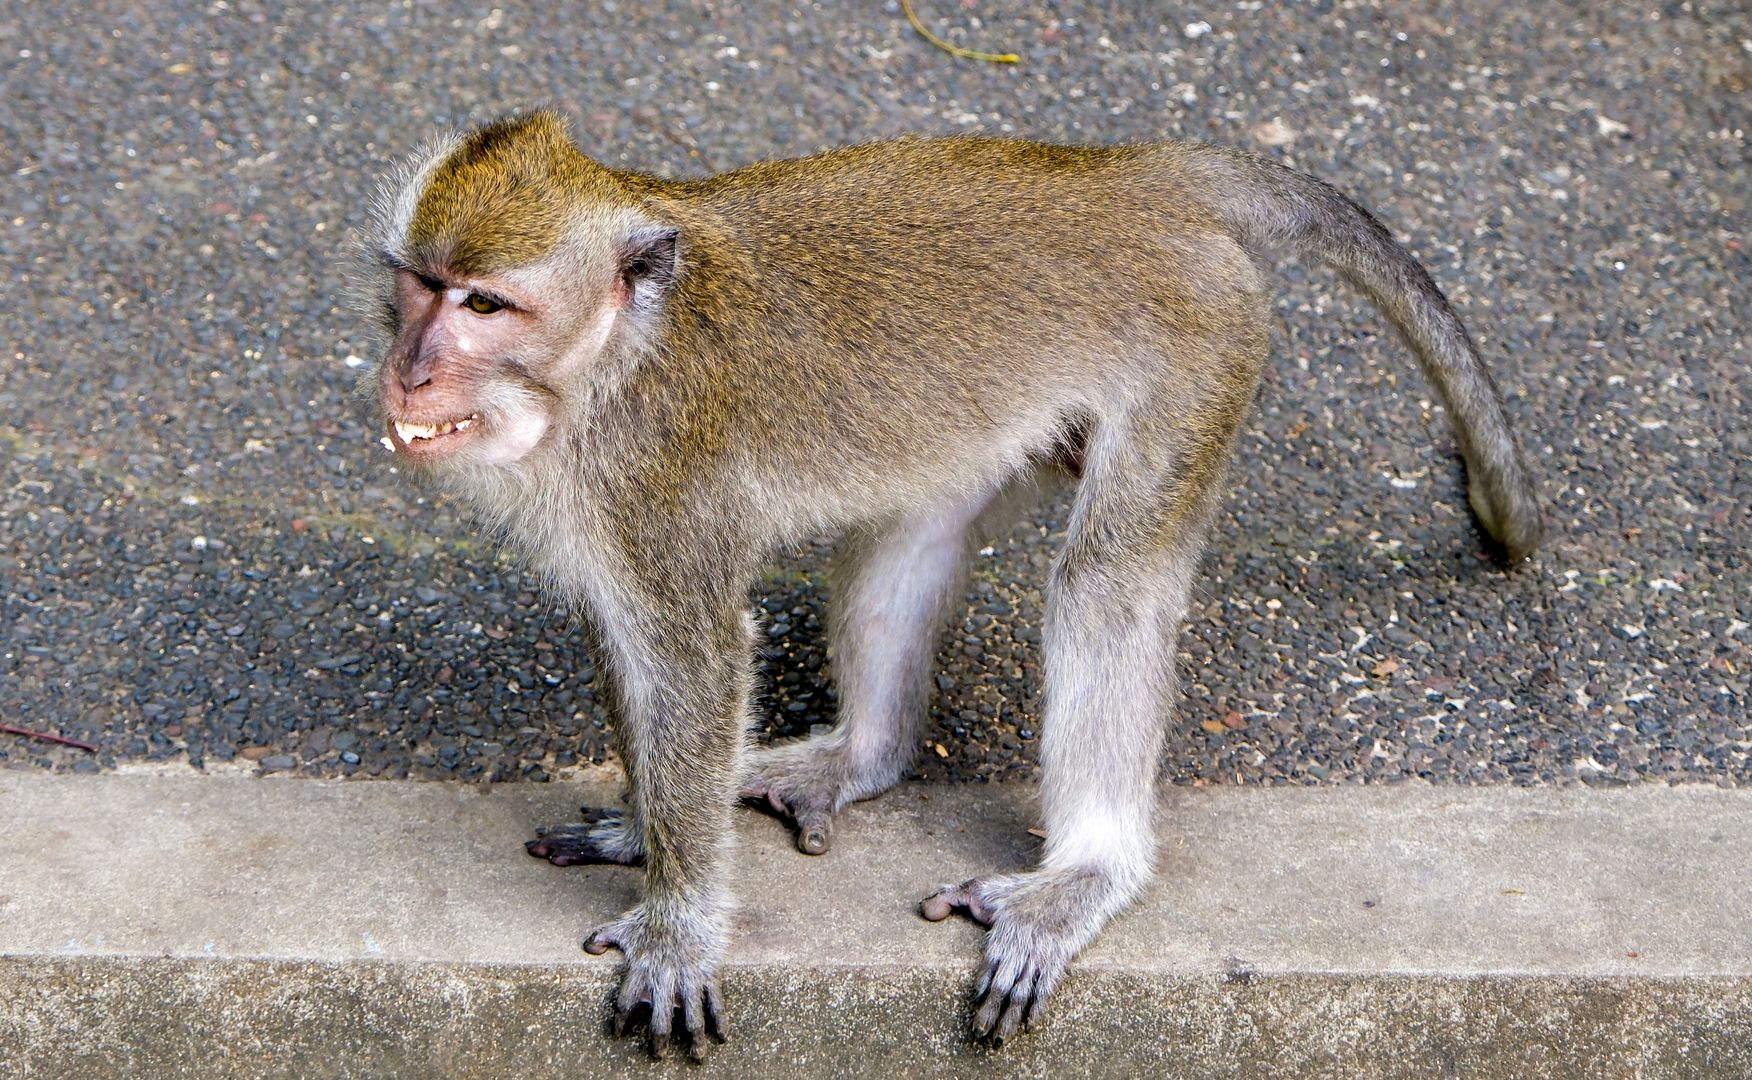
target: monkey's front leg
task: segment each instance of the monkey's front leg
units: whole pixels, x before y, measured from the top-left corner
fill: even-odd
[[[750,689],[751,622],[737,611],[704,630],[684,622],[667,642],[652,641],[636,655],[637,644],[623,641],[613,644],[622,654],[622,712],[618,743],[628,771],[634,814],[642,822],[646,893],[642,903],[589,935],[583,948],[596,955],[615,947],[624,953],[628,964],[616,1001],[616,1034],[622,1034],[647,1011],[651,1053],[665,1057],[675,1035],[697,1059],[704,1056],[710,1038],[723,1040],[725,1027],[716,973],[726,944],[726,924],[731,903],[727,882],[732,813]]]

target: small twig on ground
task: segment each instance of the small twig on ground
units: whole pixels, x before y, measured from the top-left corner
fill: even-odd
[[[949,43],[936,36],[925,27],[914,12],[909,0],[900,0],[903,12],[914,29],[930,43],[958,57],[997,63],[1019,63],[1020,57],[1014,53],[995,54],[966,49]]]
[[[73,747],[95,753],[99,748],[91,743],[50,733],[33,730],[6,724],[0,724],[0,733],[10,734]]]
[[[665,127],[661,127],[657,129],[664,138],[683,149],[685,153],[699,161],[708,171],[715,174],[719,171],[691,137],[684,137]]]

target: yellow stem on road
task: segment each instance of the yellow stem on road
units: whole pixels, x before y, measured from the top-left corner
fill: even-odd
[[[1020,58],[1016,53],[988,53],[962,48],[949,43],[936,36],[924,26],[915,13],[909,0],[900,0],[902,9],[913,28],[930,43],[957,57],[999,63],[1018,63]]]

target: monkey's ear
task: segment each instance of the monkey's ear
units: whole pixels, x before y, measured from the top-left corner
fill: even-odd
[[[620,258],[620,273],[617,291],[621,306],[627,308],[644,308],[659,302],[668,292],[676,279],[678,228],[654,226],[633,233],[623,246]]]

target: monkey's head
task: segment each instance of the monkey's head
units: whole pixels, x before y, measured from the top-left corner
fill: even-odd
[[[368,251],[371,298],[389,342],[364,389],[380,409],[387,440],[400,459],[423,470],[460,466],[507,466],[526,458],[573,418],[569,411],[592,398],[591,389],[613,378],[649,332],[677,272],[677,231],[655,220],[623,178],[580,153],[557,114],[540,112],[494,123],[465,137],[443,140],[412,159],[382,189]]]

